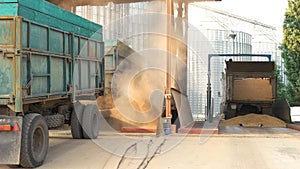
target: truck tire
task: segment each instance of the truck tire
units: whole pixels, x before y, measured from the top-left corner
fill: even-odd
[[[82,119],[83,111],[85,106],[82,104],[78,102],[74,104],[74,107],[71,116],[71,132],[73,139],[83,139],[83,134],[82,123]]]
[[[23,167],[30,168],[37,167],[42,165],[46,157],[48,149],[49,140],[49,136],[47,124],[45,120],[40,114],[33,113],[31,114],[26,114],[23,120],[22,131],[21,148],[20,161],[20,165]]]
[[[83,114],[83,119],[82,123],[83,131],[83,137],[86,139],[93,139],[97,138],[99,131],[99,111],[97,106],[93,104],[87,104],[85,108]]]
[[[56,114],[54,115],[44,116],[49,129],[54,128],[60,127],[64,125],[65,121],[65,119],[64,115],[60,114]]]

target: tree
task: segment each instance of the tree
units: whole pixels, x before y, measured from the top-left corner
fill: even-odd
[[[288,8],[285,13],[285,21],[284,19],[283,29],[284,37],[282,45],[282,56],[284,60],[285,64],[286,71],[285,73],[287,76],[288,82],[289,82],[286,89],[286,94],[287,98],[289,101],[291,106],[298,105],[300,105],[300,0],[288,0],[288,4],[289,2]]]
[[[277,78],[277,97],[281,99],[286,98],[286,87],[283,81],[283,78],[281,74],[280,73],[280,66],[276,65],[275,66],[275,75]]]

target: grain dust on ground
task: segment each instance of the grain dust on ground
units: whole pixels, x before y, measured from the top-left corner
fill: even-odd
[[[220,122],[220,126],[233,126],[258,127],[286,127],[286,123],[283,121],[275,117],[263,114],[247,114],[249,115],[239,116],[226,120]]]

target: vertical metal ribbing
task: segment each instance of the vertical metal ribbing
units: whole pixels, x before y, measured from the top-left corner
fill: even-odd
[[[21,54],[22,48],[22,19],[21,17],[17,17],[13,20],[15,20],[15,50],[14,59],[15,63],[14,64],[15,70],[14,74],[15,78],[14,81],[15,79],[15,112],[23,112],[22,92],[22,52]]]

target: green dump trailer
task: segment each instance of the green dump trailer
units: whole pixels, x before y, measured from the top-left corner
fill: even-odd
[[[89,21],[42,0],[0,0],[0,152],[0,164],[19,164],[24,167],[36,167],[42,165],[48,151],[48,129],[60,127],[65,124],[71,125],[72,137],[78,139],[95,139],[99,131],[99,112],[95,102],[90,101],[83,104],[80,100],[94,100],[104,93],[104,46],[102,32],[102,26]]]

